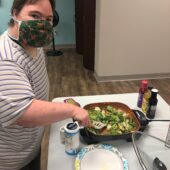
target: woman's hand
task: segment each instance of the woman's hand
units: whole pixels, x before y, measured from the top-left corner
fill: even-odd
[[[73,119],[76,120],[81,124],[79,125],[86,126],[90,126],[91,124],[89,116],[87,110],[83,109],[79,107],[75,106],[73,112]]]

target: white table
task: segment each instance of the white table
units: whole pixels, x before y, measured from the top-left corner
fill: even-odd
[[[57,123],[55,123],[51,126],[49,142],[48,161],[48,170],[74,170],[74,163],[75,157],[71,156],[68,156],[65,152],[65,147],[64,145],[60,143],[59,128],[69,121],[72,121],[68,119]],[[137,103],[138,94],[136,93],[127,93],[125,94],[102,95],[86,96],[82,96],[70,97],[72,98],[83,106],[90,103],[101,102],[121,102],[126,104],[132,109],[138,109],[136,105]],[[137,158],[133,147],[132,142],[128,142],[124,140],[116,140],[109,142],[115,146],[121,152],[128,161],[129,165],[129,170],[140,170],[142,169],[139,163]],[[145,132],[148,132],[147,133],[165,140],[169,124],[168,122],[151,122]],[[163,99],[159,94],[158,96],[158,102],[155,119],[170,119],[170,108],[169,106]],[[61,98],[57,98],[53,99],[53,102],[62,102],[67,98],[71,98],[69,97],[59,97]]]

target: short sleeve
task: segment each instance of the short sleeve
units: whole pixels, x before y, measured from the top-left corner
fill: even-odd
[[[27,75],[24,70],[18,65],[14,62],[8,61],[0,61],[0,126],[3,127],[8,126],[14,123],[22,114],[26,108],[30,105],[32,101],[35,96]]]

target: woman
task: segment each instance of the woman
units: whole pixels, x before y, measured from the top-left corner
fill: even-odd
[[[43,49],[41,48],[47,45],[51,42],[53,18],[53,14],[55,5],[53,0],[14,0],[11,10],[11,18],[8,31],[3,34],[0,39],[0,116],[0,170],[14,170],[25,169],[38,170],[37,165],[33,167],[32,160],[36,159],[40,149],[40,146],[43,133],[43,126],[68,118],[72,118],[79,121],[82,125],[86,126],[90,123],[87,111],[78,107],[69,104],[48,102],[48,80]]]

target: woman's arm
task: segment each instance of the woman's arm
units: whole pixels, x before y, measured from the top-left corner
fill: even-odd
[[[79,107],[75,106],[71,104],[61,103],[50,102],[38,100],[33,100],[33,101],[27,108],[23,114],[16,122],[16,124],[24,126],[41,126],[48,125],[55,122],[63,120],[69,118],[73,118],[73,119],[78,121],[84,126],[86,126],[90,124],[90,122],[87,111]]]

